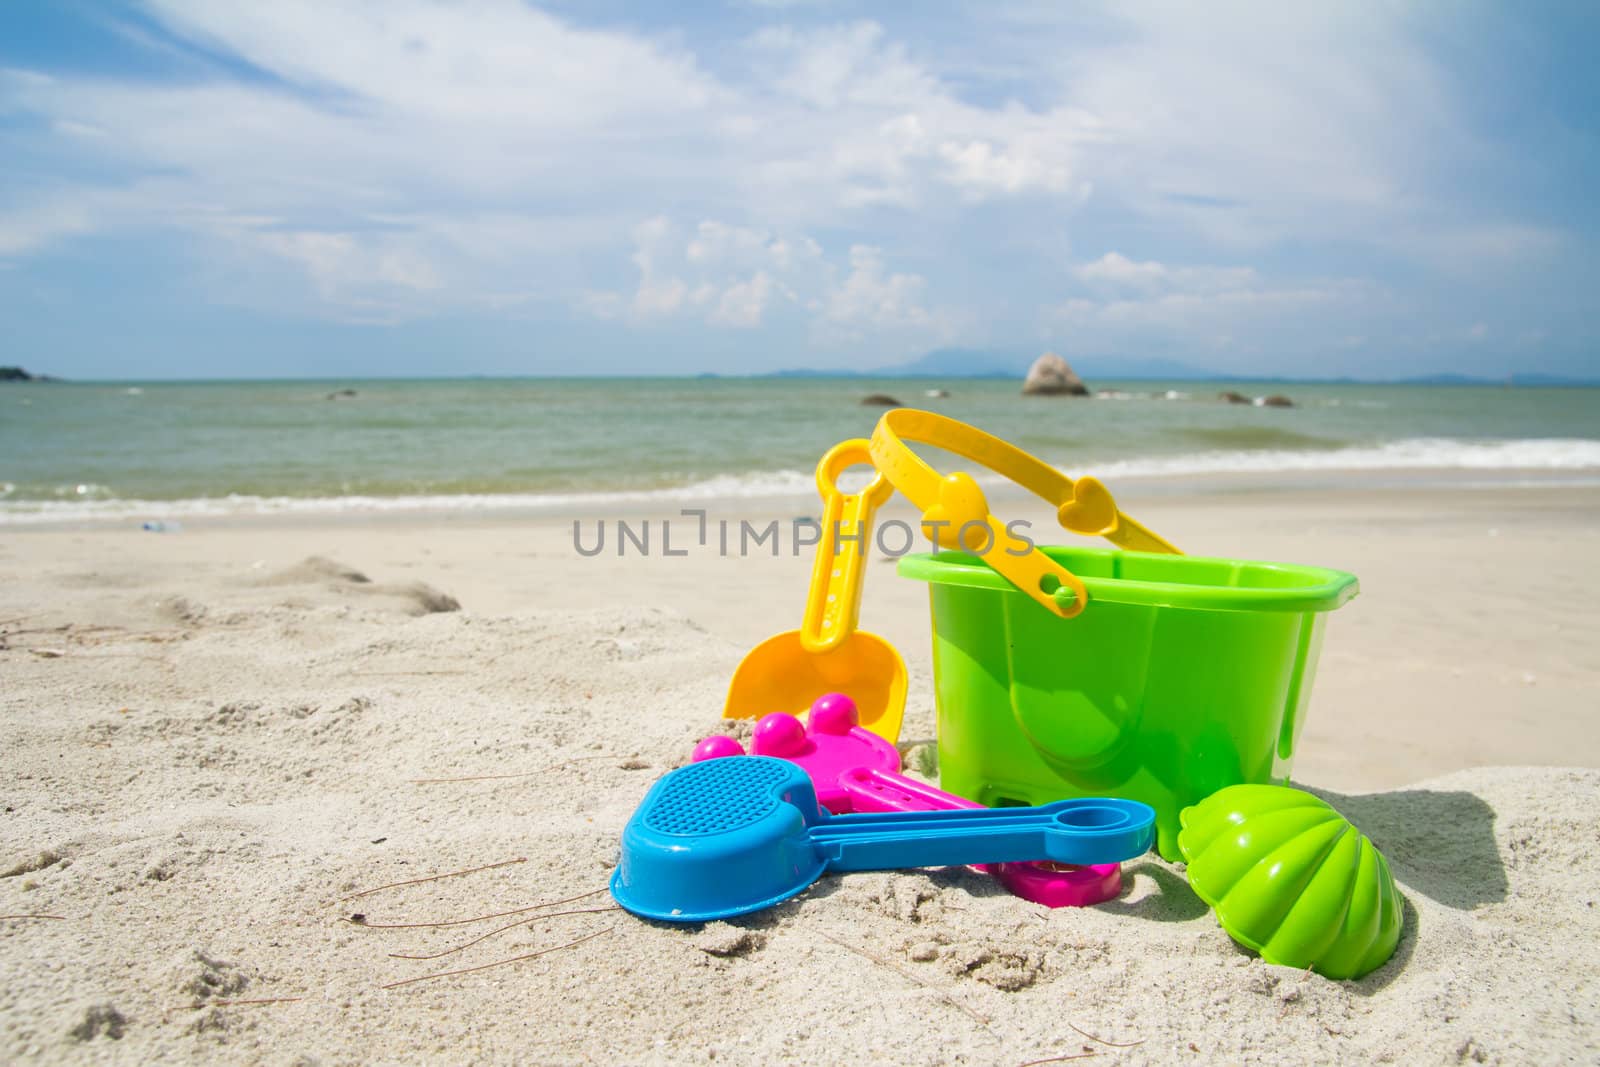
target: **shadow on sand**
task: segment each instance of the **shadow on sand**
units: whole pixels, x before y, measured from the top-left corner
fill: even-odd
[[[1102,911],[1148,920],[1167,922],[1181,922],[1193,920],[1207,914],[1209,908],[1190,888],[1184,876],[1153,860],[1129,861],[1123,865],[1124,891],[1118,898],[1096,906]],[[1149,893],[1134,901],[1127,899],[1136,875],[1146,875],[1155,882],[1158,891]]]
[[[1328,801],[1371,839],[1388,860],[1395,876],[1404,886],[1448,907],[1463,911],[1507,899],[1508,881],[1494,837],[1495,812],[1484,800],[1472,793],[1453,791],[1408,790],[1360,795],[1346,795],[1320,789],[1308,789]]]

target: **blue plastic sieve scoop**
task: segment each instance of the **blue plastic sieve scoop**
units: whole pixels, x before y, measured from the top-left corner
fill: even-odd
[[[668,773],[654,784],[624,829],[620,862],[611,880],[611,895],[628,911],[647,918],[673,922],[703,922],[757,911],[800,893],[824,873],[1038,860],[1080,865],[1122,862],[1148,851],[1154,841],[1154,810],[1141,802],[1116,799],[1070,799],[1038,807],[830,815],[819,806],[811,780],[799,766],[776,758],[748,757],[694,763]]]

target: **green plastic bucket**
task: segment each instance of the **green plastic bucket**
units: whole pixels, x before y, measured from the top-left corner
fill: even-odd
[[[898,573],[930,584],[941,784],[947,790],[989,806],[1040,804],[1068,797],[1099,795],[1141,800],[1156,808],[1159,852],[1177,860],[1178,812],[1220,789],[1239,783],[1286,783],[1306,710],[1327,615],[1359,592],[1356,576],[1334,570],[1282,564],[1073,547],[1045,547],[1042,551],[1083,579],[1090,598],[1085,610],[1072,620],[1055,617],[974,556],[956,552],[905,556]]]

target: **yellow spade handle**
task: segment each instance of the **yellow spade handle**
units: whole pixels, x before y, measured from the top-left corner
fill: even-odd
[[[844,494],[837,486],[838,476],[851,466],[873,465],[867,439],[852,439],[834,446],[819,462],[816,471],[817,486],[824,505],[822,521],[800,634],[802,646],[809,653],[827,652],[838,645],[857,628],[865,569],[866,551],[872,535],[873,519],[877,510],[895,491],[883,474],[875,472],[872,481],[858,494]]]
[[[972,523],[988,527],[988,540],[982,554],[985,562],[1053,613],[1069,618],[1081,612],[1088,599],[1082,582],[1064,567],[1009,533],[990,511],[981,491],[969,476],[957,473],[943,478],[904,443],[914,441],[954,452],[1012,480],[1055,506],[1062,527],[1091,536],[1103,536],[1122,549],[1181,555],[1179,549],[1119,510],[1108,491],[1094,478],[1072,479],[1023,450],[967,424],[930,412],[900,407],[885,414],[875,427],[870,444],[871,459],[888,481],[922,511],[924,524],[942,523],[934,538],[946,547],[981,548],[961,541],[960,529]]]

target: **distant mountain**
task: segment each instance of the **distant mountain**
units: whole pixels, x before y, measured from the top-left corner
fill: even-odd
[[[1117,360],[1088,357],[1069,361],[1080,376],[1087,379],[1183,380],[1188,381],[1211,380],[1217,378],[1217,372],[1177,361],[1159,358],[1137,358]]]
[[[1600,379],[1537,373],[1513,373],[1508,380],[1511,385],[1538,387],[1600,387]]]
[[[1479,386],[1487,384],[1504,384],[1504,379],[1499,381],[1472,376],[1459,373],[1438,373],[1427,375],[1411,377],[1396,380],[1395,384],[1422,385],[1470,385]]]
[[[34,374],[21,367],[15,366],[0,366],[0,382],[16,382],[55,383],[63,380],[55,376],[47,374]]]
[[[1040,352],[1017,350],[984,350],[960,348],[940,348],[907,363],[881,369],[878,373],[883,376],[1023,379]],[[1171,379],[1196,380],[1216,377],[1213,373],[1177,361],[1155,358],[1108,359],[1096,357],[1074,357],[1069,355],[1066,360],[1083,379]]]
[[[866,376],[860,371],[849,369],[825,369],[793,368],[775,371],[760,375],[757,377],[792,378],[853,378]]]
[[[1068,357],[1071,367],[1093,388],[1097,380],[1154,380],[1304,384],[1391,384],[1452,386],[1508,385],[1530,387],[1600,387],[1600,379],[1533,373],[1515,373],[1499,378],[1447,373],[1388,380],[1345,377],[1294,377],[1224,374],[1161,358]],[[773,372],[762,377],[797,378],[919,378],[1023,380],[1040,351],[948,347],[933,350],[906,363],[868,370],[795,368]]]
[[[796,378],[837,378],[841,377],[900,378],[999,379],[1022,381],[1032,363],[1042,352],[1016,349],[991,350],[949,347],[933,350],[909,362],[870,370],[790,368],[769,373],[763,377]],[[1083,379],[1114,379],[1208,380],[1218,377],[1214,373],[1171,360],[1157,359],[1112,360],[1093,357],[1073,358],[1067,360]]]

